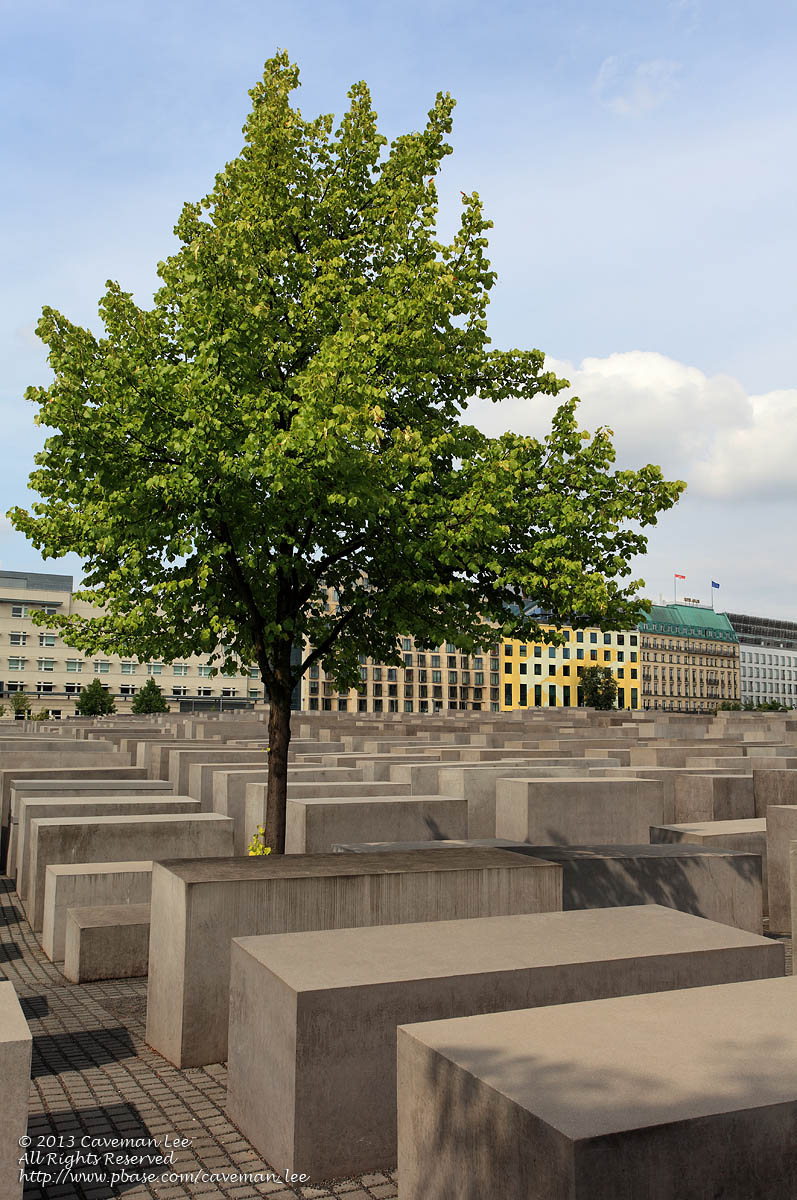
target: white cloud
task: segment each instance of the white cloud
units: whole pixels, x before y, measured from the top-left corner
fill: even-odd
[[[707,461],[696,464],[695,483],[706,495],[721,498],[746,495],[773,498],[797,495],[797,387],[750,397],[752,420],[749,425],[718,430]]]
[[[640,60],[628,55],[612,55],[603,60],[597,74],[593,87],[594,92],[601,104],[620,116],[636,117],[661,105],[672,93],[677,85],[681,67],[679,62],[666,59]]]
[[[661,465],[667,477],[685,479],[691,494],[713,500],[788,498],[797,496],[797,389],[774,391],[759,396],[748,395],[738,381],[727,375],[709,376],[699,369],[654,352],[632,351],[601,358],[586,358],[579,366],[548,358],[545,367],[570,380],[572,390],[555,400],[543,397],[532,402],[509,400],[497,406],[474,400],[466,419],[492,434],[508,429],[539,436],[547,431],[555,406],[566,394],[580,396],[579,421],[589,431],[606,424],[613,430],[619,466],[639,466],[649,461]]]

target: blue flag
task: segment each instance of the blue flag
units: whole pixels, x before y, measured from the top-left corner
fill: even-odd
[[[711,587],[714,588],[719,589],[720,587],[719,583],[716,582],[712,580],[711,583]]]

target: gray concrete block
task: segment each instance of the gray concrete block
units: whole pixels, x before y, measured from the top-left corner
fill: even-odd
[[[797,769],[760,769],[754,764],[752,775],[754,792],[755,816],[766,817],[769,805],[797,805]]]
[[[32,1036],[20,1006],[14,986],[10,981],[0,981],[0,1078],[2,1090],[2,1103],[0,1107],[0,1197],[4,1200],[19,1200],[24,1192],[20,1175],[19,1159],[24,1152],[19,1140],[26,1134],[31,1072]]]
[[[552,755],[550,761],[537,760],[492,766],[437,767],[437,780],[436,789],[444,794],[465,796],[468,804],[468,828],[466,836],[470,839],[492,838],[496,836],[496,801],[498,780],[511,778],[551,779],[572,778],[586,772],[593,766],[604,766],[611,760],[594,758],[557,760]],[[413,792],[420,790],[413,778]],[[432,768],[419,768],[429,773]],[[393,776],[398,777],[398,770],[394,769]]]
[[[468,812],[466,800],[462,797],[440,796],[373,796],[361,799],[355,797],[288,799],[286,813],[286,854],[329,853],[335,843],[357,837],[375,841],[456,838],[467,837]]]
[[[242,806],[239,800],[233,800],[234,795],[241,796],[237,785],[228,791],[228,815],[234,817],[237,829],[241,820],[246,845],[259,825],[266,822],[267,773],[260,780],[254,777],[247,782],[244,788]],[[336,783],[359,783],[364,781],[364,772],[361,768],[317,767],[289,767],[288,778],[288,793],[290,797],[292,784],[305,783],[329,784]]]
[[[29,888],[23,903],[34,931],[41,931],[43,922],[44,888],[47,866],[53,863],[66,864],[168,858],[178,855],[198,859],[232,854],[233,838],[233,822],[216,814],[197,813],[190,816],[157,815],[114,817],[37,819],[31,822],[29,834],[31,855]]]
[[[699,1200],[720,1196],[725,1200],[792,1200],[797,1192],[797,980],[790,976],[401,1026],[398,1032],[398,1171],[400,1200],[448,1200],[452,1196],[501,1196],[501,1200]]]
[[[500,850],[454,849],[403,854],[289,856],[154,864],[146,1040],[151,1046],[177,1066],[201,1065],[226,1059],[229,1006],[230,943],[234,937],[267,934],[561,910],[561,867]]]
[[[425,846],[436,849],[459,846],[505,848],[555,862],[562,866],[563,910],[602,908],[654,903],[760,934],[764,904],[763,867],[759,853],[706,845],[573,846],[531,845],[507,839],[484,839],[463,841],[362,843],[335,844],[334,851],[346,853],[405,852]]]
[[[142,768],[130,766],[122,767],[116,765],[116,755],[104,755],[99,758],[93,754],[89,757],[92,765],[84,765],[70,761],[69,765],[61,767],[35,766],[28,768],[11,768],[4,766],[5,759],[0,762],[0,865],[5,865],[7,851],[10,816],[10,795],[12,783],[24,779],[34,779],[44,781],[69,778],[102,779],[138,779],[146,777],[146,771]]]
[[[757,934],[761,934],[763,907],[762,867],[760,855],[704,846],[680,844],[609,846],[543,846],[515,847],[514,852],[531,854],[560,864],[563,871],[563,910],[604,908],[655,903]]]
[[[728,821],[750,819],[756,816],[752,775],[700,775],[682,774],[675,781],[675,822],[662,822],[666,824],[703,821]]]
[[[20,799],[16,825],[11,826],[12,837],[9,843],[8,874],[16,867],[17,891],[22,896],[27,895],[30,863],[30,822],[38,818],[112,816],[159,814],[191,814],[199,811],[199,803],[193,799],[171,795],[151,797],[125,796],[118,794],[106,797],[97,795],[90,799],[74,797],[35,797]]]
[[[229,763],[197,761],[189,764],[187,790],[186,794],[200,800],[203,811],[217,811],[213,805],[214,783],[216,776],[229,770]],[[262,749],[256,759],[254,751],[250,753],[249,759],[239,762],[235,760],[239,769],[250,770],[256,774],[267,773],[267,756]],[[225,812],[221,815],[233,815]]]
[[[396,1159],[396,1026],[401,1024],[588,1000],[604,997],[769,977],[785,973],[782,945],[654,905],[644,907],[490,918],[235,939],[232,950],[227,1109],[235,1123],[267,1161],[309,1174],[312,1180],[344,1177],[393,1166]]]
[[[769,904],[769,932],[790,934],[792,928],[790,867],[789,862],[790,842],[797,839],[797,805],[780,805],[770,804],[767,809],[766,823],[767,827],[768,890]]]
[[[645,780],[586,779],[577,777],[564,780],[500,780],[497,785],[496,814],[496,837],[536,844],[640,844],[648,841],[650,825],[663,824],[663,791],[661,782]]]
[[[44,910],[41,940],[44,953],[53,961],[63,961],[65,952],[66,915],[68,909],[149,903],[151,891],[152,860],[139,861],[61,865],[53,864],[48,866],[45,875]]]
[[[768,915],[768,898],[766,820],[760,817],[751,819],[695,822],[651,827],[650,840],[654,844],[683,842],[756,854],[761,857],[762,869],[762,899],[764,916]]]
[[[64,976],[75,984],[99,980],[146,976],[148,963],[150,916],[149,904],[125,905],[68,909],[66,921]]]

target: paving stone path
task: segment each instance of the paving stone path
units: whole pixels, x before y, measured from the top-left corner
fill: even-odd
[[[344,1197],[348,1200],[393,1200],[397,1195],[396,1172],[379,1173],[313,1187],[261,1179],[274,1172],[225,1115],[226,1066],[222,1064],[180,1071],[152,1050],[145,1043],[146,979],[71,985],[41,951],[10,880],[0,875],[0,976],[13,982],[34,1038],[28,1135],[43,1158],[29,1165],[24,1200],[97,1200],[118,1196],[133,1200],[155,1197],[164,1200],[198,1196],[247,1198]],[[129,1174],[181,1175],[186,1178],[109,1183],[112,1169],[121,1174],[124,1166],[82,1161],[69,1167],[70,1146],[84,1139],[93,1142],[81,1154],[96,1153],[99,1139],[107,1139],[98,1153],[132,1153],[140,1160],[127,1168]],[[165,1168],[146,1157],[171,1152],[163,1147],[165,1137],[190,1139],[190,1145],[174,1150],[174,1163]],[[149,1149],[129,1145],[135,1139],[154,1140]],[[54,1176],[46,1184],[33,1178],[37,1170]],[[108,1150],[108,1139],[121,1139],[127,1146]],[[48,1139],[62,1139],[60,1147]]]

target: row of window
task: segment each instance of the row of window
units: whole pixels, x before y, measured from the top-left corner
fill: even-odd
[[[28,669],[28,659],[24,656],[8,656],[8,671],[19,671]],[[74,658],[65,660],[66,673],[82,673],[86,660]],[[54,672],[56,659],[41,657],[37,660],[37,670],[41,672]],[[119,664],[119,672],[124,675],[136,675],[138,666],[144,665],[129,661],[124,661]],[[111,674],[112,663],[106,660],[94,660],[94,674]],[[174,663],[172,667],[173,674],[178,677],[184,677],[190,674],[191,668],[186,664]],[[147,675],[156,676],[163,673],[164,663],[150,663],[146,665]],[[210,665],[200,664],[196,669],[199,677],[210,677],[213,669]],[[250,668],[247,673],[250,677],[257,678],[260,672]]]
[[[787,666],[797,666],[797,655],[793,654],[789,655],[765,652],[754,652],[742,649],[741,656],[743,662],[750,662],[759,664]]]
[[[171,690],[171,695],[178,698],[192,695],[205,698],[217,694],[224,698],[231,698],[239,695],[235,687],[225,687],[218,693],[214,693],[211,687],[197,687],[192,694],[186,686],[175,685]],[[83,685],[78,683],[66,683],[62,689],[52,682],[36,681],[35,690],[38,695],[54,695],[58,694],[77,695],[83,691]],[[5,687],[9,694],[27,691],[25,681],[9,681]],[[121,696],[132,696],[136,694],[136,685],[120,684],[117,694]],[[256,699],[262,698],[262,689],[251,688],[248,693],[249,698]],[[113,691],[108,685],[103,685],[105,691]]]
[[[444,709],[463,711],[482,711],[481,703],[469,704],[465,702],[449,701],[446,706],[441,700],[420,700],[416,708],[415,701],[405,700],[400,708],[401,703],[398,699],[382,700],[374,700],[369,708],[367,700],[359,699],[350,711],[379,713],[384,712],[397,713],[401,710],[405,713],[419,713],[440,712]],[[349,703],[347,698],[329,699],[310,698],[309,703],[309,711],[333,711],[344,712],[349,711]],[[500,712],[500,705],[496,702],[490,704],[490,712]]]
[[[615,645],[623,647],[626,643],[626,635],[630,646],[637,646],[639,637],[635,634],[616,634],[607,632],[602,634],[602,645],[607,646]],[[599,632],[591,631],[586,633],[582,629],[576,632],[575,640],[577,644],[583,644],[586,640],[591,644],[597,644],[599,640]],[[540,657],[542,653],[542,645],[538,643],[519,645],[519,656],[526,657],[531,651],[535,657]],[[569,646],[555,646],[549,645],[547,654],[552,657],[561,652],[566,658],[569,653]],[[514,647],[512,643],[504,643],[503,649],[506,657],[512,657],[514,653]],[[562,631],[570,635],[572,641],[572,631],[566,629]]]

